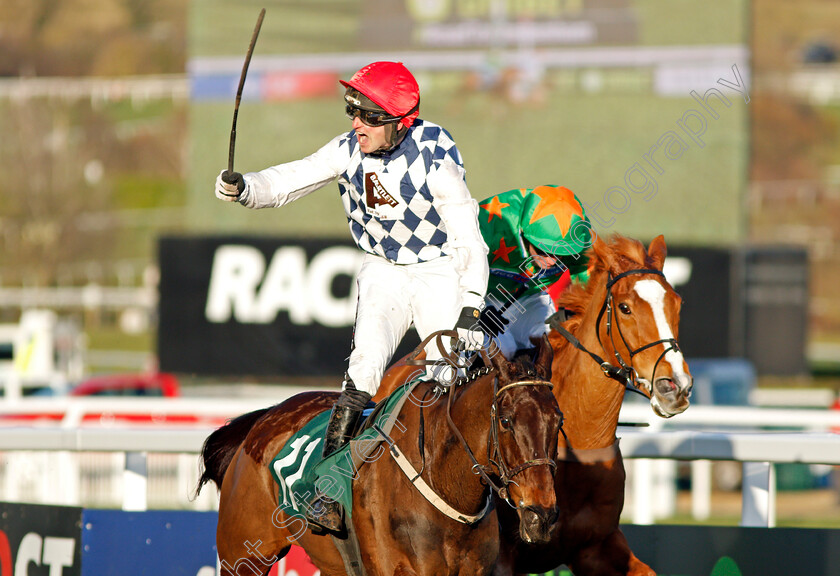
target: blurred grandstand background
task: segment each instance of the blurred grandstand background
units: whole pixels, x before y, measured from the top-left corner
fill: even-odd
[[[217,172],[225,166],[235,83],[256,15],[263,5],[268,11],[253,62],[239,119],[236,167],[245,172],[304,156],[346,128],[336,80],[374,58],[401,58],[417,73],[423,92],[422,116],[449,128],[465,158],[471,190],[478,199],[511,188],[549,183],[566,185],[591,204],[601,203],[599,232],[619,232],[646,240],[662,232],[670,243],[682,246],[798,245],[807,248],[809,263],[808,343],[811,373],[783,384],[840,388],[840,300],[836,296],[840,278],[840,66],[835,31],[840,29],[840,5],[830,0],[710,0],[602,0],[387,2],[383,0],[323,0],[273,1],[7,0],[0,5],[0,164],[4,177],[0,183],[0,323],[15,324],[25,308],[50,308],[77,330],[85,356],[84,373],[156,367],[157,239],[162,235],[259,233],[346,239],[346,223],[332,186],[281,212],[250,212],[215,201],[210,188]],[[720,118],[708,120],[701,144],[678,126],[687,111],[702,108],[689,92],[718,88],[730,102],[712,102]],[[658,151],[661,173],[645,157],[669,133],[680,134],[687,147],[668,160]],[[717,80],[737,83],[734,65],[748,86],[748,98]],[[615,186],[631,191],[627,196],[609,192]]]

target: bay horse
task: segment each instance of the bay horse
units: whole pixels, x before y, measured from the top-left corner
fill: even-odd
[[[444,388],[435,382],[422,382],[410,393],[416,401],[405,401],[388,441],[398,448],[418,474],[410,479],[390,456],[394,448],[360,467],[353,483],[352,529],[358,541],[361,562],[367,575],[490,575],[499,557],[499,527],[489,488],[515,513],[519,540],[536,543],[546,540],[557,513],[553,477],[561,416],[548,381],[553,353],[546,337],[534,362],[508,362],[501,353],[484,356],[490,364]],[[272,564],[287,554],[292,544],[301,545],[324,576],[351,574],[330,534],[320,534],[298,516],[288,516],[279,505],[277,485],[268,465],[288,439],[314,416],[331,408],[338,393],[307,391],[277,405],[236,417],[206,439],[201,456],[204,469],[196,491],[212,480],[220,489],[217,547],[223,575],[267,574]],[[421,483],[428,487],[427,496],[419,492]]]
[[[533,544],[522,541],[516,534],[517,519],[500,507],[499,515],[502,528],[502,554],[508,558],[499,564],[497,574],[546,572],[564,564],[577,576],[656,576],[653,570],[634,555],[618,525],[624,503],[625,471],[616,436],[620,409],[627,387],[648,396],[653,412],[666,419],[687,410],[693,381],[677,342],[681,299],[661,273],[667,252],[663,235],[653,239],[646,251],[641,242],[617,234],[605,242],[597,237],[589,251],[590,277],[585,285],[572,285],[559,299],[559,306],[572,314],[568,320],[554,322],[549,337],[554,353],[552,369],[553,393],[566,419],[558,443],[558,469],[554,480],[560,514],[548,542]]]
[[[566,322],[554,322],[549,337],[554,353],[552,372],[553,392],[565,418],[558,444],[558,468],[554,479],[559,515],[547,544],[526,544],[517,535],[518,519],[503,506],[498,507],[502,538],[502,556],[494,574],[546,573],[565,563],[576,576],[650,576],[656,573],[634,555],[618,525],[625,494],[625,470],[616,438],[619,413],[626,387],[634,388],[649,398],[654,413],[666,419],[687,409],[693,380],[677,343],[681,299],[661,273],[667,251],[663,236],[653,239],[647,251],[639,241],[617,235],[606,242],[597,237],[587,253],[590,264],[590,278],[585,285],[572,285],[560,298],[559,305],[572,315]],[[385,395],[412,369],[402,360],[387,372],[379,393]]]

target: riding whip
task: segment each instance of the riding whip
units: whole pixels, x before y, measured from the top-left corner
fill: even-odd
[[[235,141],[236,135],[236,126],[239,106],[249,65],[257,38],[259,34],[265,13],[265,7],[260,11],[243,66],[236,95],[232,126],[230,137],[228,168],[228,174],[233,174]]]

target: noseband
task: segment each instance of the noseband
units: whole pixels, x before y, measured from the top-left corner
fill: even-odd
[[[502,393],[514,387],[523,386],[548,386],[550,390],[553,387],[551,383],[543,380],[526,380],[512,383],[502,387],[496,391],[491,409],[491,438],[488,444],[488,458],[490,462],[495,463],[500,475],[500,479],[503,485],[496,493],[514,508],[518,508],[511,500],[507,489],[508,485],[515,482],[513,478],[530,467],[548,465],[551,469],[553,475],[556,471],[557,466],[554,459],[546,457],[529,460],[512,468],[506,462],[500,450],[499,441],[499,432],[498,399]],[[498,379],[496,379],[494,386],[498,385]],[[510,433],[514,434],[512,428]]]
[[[655,379],[656,371],[660,362],[669,351],[680,352],[679,344],[675,338],[660,339],[641,346],[634,350],[627,342],[622,332],[617,315],[615,319],[615,324],[622,342],[629,352],[629,361],[625,360],[617,348],[612,330],[613,322],[613,301],[612,288],[617,281],[630,275],[643,274],[653,274],[665,278],[661,270],[654,269],[633,269],[621,273],[613,278],[608,271],[606,287],[606,296],[598,315],[596,322],[596,333],[600,346],[604,349],[599,328],[602,320],[606,314],[607,334],[612,345],[614,355],[619,365],[615,366],[584,347],[577,338],[566,330],[560,325],[562,321],[552,316],[548,322],[551,327],[562,335],[573,345],[580,350],[585,352],[597,362],[606,376],[623,384],[626,389],[640,394],[648,398],[639,388],[638,379],[638,374],[632,366],[633,357],[643,351],[660,344],[668,344],[658,358],[654,366],[651,387]]]
[[[490,411],[491,423],[491,429],[487,448],[489,462],[494,464],[499,473],[500,486],[490,478],[487,468],[479,463],[465,439],[451,417],[451,411],[454,395],[454,390],[450,389],[447,410],[447,419],[450,427],[458,438],[473,463],[472,469],[475,474],[480,475],[486,484],[514,509],[519,507],[510,500],[508,487],[511,483],[516,484],[513,478],[530,467],[545,465],[549,466],[553,474],[556,470],[557,464],[552,458],[546,457],[529,460],[512,468],[505,461],[500,449],[499,440],[499,427],[498,402],[501,394],[515,387],[526,386],[546,386],[551,389],[553,385],[548,381],[538,379],[524,380],[511,383],[499,388],[498,383],[498,376],[494,376],[494,396]]]

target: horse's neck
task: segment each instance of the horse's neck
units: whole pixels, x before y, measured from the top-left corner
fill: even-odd
[[[552,369],[555,396],[564,415],[563,429],[573,449],[605,448],[614,443],[619,413],[624,394],[624,387],[616,381],[605,376],[597,362],[586,353],[577,349],[561,336],[560,345],[556,348]],[[612,351],[605,351],[598,340],[596,322],[605,293],[601,291],[593,295],[592,304],[588,306],[574,335],[586,349],[609,361],[613,360]]]
[[[446,415],[449,397],[445,396],[439,400],[433,425],[427,435],[426,445],[433,458],[427,463],[431,487],[455,508],[466,513],[474,513],[483,508],[486,502],[486,488],[473,470],[474,464],[463,445],[449,426]],[[476,382],[470,383],[465,390],[451,390],[449,394],[456,394],[452,408],[452,420],[463,436],[479,464],[483,466],[488,466],[487,446],[489,441],[490,409],[492,402],[494,376],[488,375]]]

